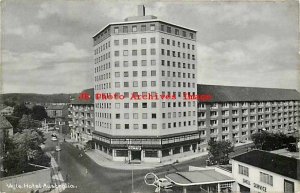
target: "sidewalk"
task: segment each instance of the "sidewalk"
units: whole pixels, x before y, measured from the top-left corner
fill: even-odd
[[[52,176],[51,177],[52,181],[52,185],[57,187],[50,191],[50,193],[57,193],[62,192],[66,187],[66,183],[65,185],[64,180],[61,173],[58,169],[59,168],[54,158],[51,154],[52,153],[47,152],[47,154],[51,159],[50,164],[51,162],[51,172]]]
[[[179,163],[185,161],[193,159],[199,157],[204,156],[208,154],[207,152],[203,152],[180,158],[174,158],[175,160],[161,163],[146,163],[142,162],[141,164],[130,164],[123,162],[112,161],[106,158],[99,153],[94,150],[93,150],[86,152],[86,154],[89,157],[99,165],[103,167],[121,170],[137,170],[150,169],[167,165],[172,164],[176,161],[177,159]]]

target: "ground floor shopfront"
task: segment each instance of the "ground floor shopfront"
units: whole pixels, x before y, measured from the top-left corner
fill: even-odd
[[[184,133],[175,135],[161,136],[157,137],[141,136],[109,136],[109,135],[97,132],[94,132],[93,135],[94,148],[100,153],[104,154],[110,159],[114,161],[137,162],[161,162],[175,160],[181,157],[199,152],[199,144],[200,140],[198,132],[190,133]]]

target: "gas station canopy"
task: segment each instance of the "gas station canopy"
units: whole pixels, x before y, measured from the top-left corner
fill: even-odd
[[[232,182],[236,181],[232,178],[218,172],[213,169],[208,169],[206,170],[201,170],[185,172],[178,172],[166,175],[166,178],[175,184],[179,186],[185,186],[204,185],[220,183]]]

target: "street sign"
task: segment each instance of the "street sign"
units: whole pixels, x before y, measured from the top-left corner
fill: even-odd
[[[157,187],[156,181],[157,182],[159,178],[153,173],[147,173],[144,178],[145,183],[148,185],[152,185],[156,187]]]
[[[128,150],[141,150],[141,146],[135,146],[129,145],[128,148]]]

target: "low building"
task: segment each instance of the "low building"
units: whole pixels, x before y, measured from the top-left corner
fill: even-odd
[[[3,108],[0,110],[0,115],[5,116],[9,116],[13,114],[14,108],[9,106],[7,106]]]
[[[73,100],[71,102],[69,109],[69,124],[71,136],[71,138],[79,142],[83,145],[88,141],[92,140],[92,133],[94,130],[94,89],[93,88],[82,91],[82,93],[88,94],[85,96],[89,96],[89,98],[80,98],[80,94]]]
[[[228,140],[234,143],[243,143],[249,141],[252,133],[263,130],[273,132],[293,133],[296,132],[300,124],[300,116],[299,112],[300,108],[300,93],[293,89],[264,88],[252,87],[220,86],[222,85],[206,85],[198,84],[197,95],[210,95],[212,100],[206,101],[198,101],[197,113],[198,121],[198,128],[202,142],[199,146],[202,151],[206,151],[207,143],[210,139],[218,140]]]
[[[3,160],[5,149],[5,143],[4,145],[5,138],[13,135],[13,127],[10,123],[4,116],[0,115],[0,177],[3,177]]]
[[[292,157],[289,157],[259,150],[254,150],[249,152],[248,152],[232,158],[232,177],[236,180],[237,184],[237,192],[282,192],[289,193],[300,192],[300,160]]]
[[[185,172],[179,172],[168,174],[167,173],[166,178],[176,186],[172,188],[175,192],[192,193],[197,192],[202,193],[206,192],[208,193],[223,192],[235,192],[236,186],[235,180],[231,177],[231,173],[223,170],[217,167],[206,167],[208,168],[193,167],[189,166],[189,171]]]

